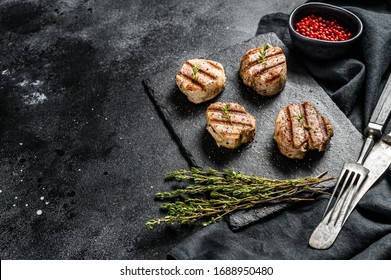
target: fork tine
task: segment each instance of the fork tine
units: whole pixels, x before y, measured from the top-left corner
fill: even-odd
[[[348,170],[347,170],[345,166],[341,172],[337,182],[332,193],[330,198],[323,215],[322,220],[325,217],[332,202],[333,197],[334,197],[336,192],[339,187],[340,183],[341,183],[342,179],[346,177],[345,175]]]
[[[347,170],[348,173],[345,178],[341,191],[333,207],[330,211],[326,224],[334,227],[341,226],[345,223],[348,216],[354,206],[353,205],[356,193],[360,188],[367,175],[366,170],[351,170]]]
[[[336,209],[337,204],[340,199],[341,195],[343,194],[347,184],[349,182],[352,175],[352,171],[350,169],[346,169],[344,174],[341,178],[341,182],[339,182],[340,184],[343,183],[335,203],[331,210],[330,209],[331,215],[329,215],[329,220],[328,218],[327,224],[329,224],[331,220],[333,220],[335,219]],[[336,185],[335,189],[340,186],[338,185]]]
[[[351,179],[347,188],[346,189],[345,193],[343,195],[343,199],[341,196],[341,201],[340,207],[335,207],[339,209],[336,212],[337,216],[335,218],[333,226],[334,225],[335,227],[337,223],[342,223],[346,216],[346,212],[348,208],[348,207],[351,203],[351,201],[356,190],[357,182],[360,178],[360,174],[352,171],[351,174]],[[340,203],[338,199],[335,204]]]
[[[353,202],[359,189],[361,188],[362,184],[366,177],[365,174],[360,174],[360,177],[359,177],[355,186],[351,193],[351,197],[348,204],[346,205],[346,209],[345,213],[343,217],[343,223],[345,223],[348,217],[348,213],[350,213],[353,207]]]

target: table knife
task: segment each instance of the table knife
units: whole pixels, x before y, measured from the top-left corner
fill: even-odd
[[[385,172],[391,164],[391,132],[374,145],[363,165],[365,167],[370,171],[367,178],[357,190],[351,203],[351,205],[347,210],[347,218],[364,195]],[[341,230],[347,219],[342,222],[335,225],[326,223],[330,217],[330,211],[323,219],[322,221],[316,228],[312,234],[309,241],[310,246],[317,249],[328,249],[334,242]],[[339,199],[340,204],[344,203],[344,199]],[[342,205],[337,205],[337,207],[342,207]],[[349,195],[346,192],[345,195]]]

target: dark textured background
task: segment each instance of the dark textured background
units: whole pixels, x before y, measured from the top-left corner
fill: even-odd
[[[153,201],[154,193],[159,189],[168,187],[162,181],[162,174],[169,170],[186,167],[186,162],[145,92],[140,80],[169,67],[179,66],[185,57],[203,56],[250,38],[255,34],[259,20],[265,14],[276,12],[288,13],[296,6],[305,1],[252,1],[181,1],[87,1],[16,1],[2,0],[0,4],[0,250],[0,259],[164,259],[167,252],[196,229],[188,228],[159,228],[153,231],[146,230],[144,223],[158,214],[159,204]]]

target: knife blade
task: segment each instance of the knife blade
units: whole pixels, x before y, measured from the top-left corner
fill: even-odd
[[[331,214],[330,212],[324,217],[322,221],[315,229],[310,238],[309,243],[310,246],[317,249],[328,249],[334,242],[341,230],[347,219],[358,203],[365,194],[385,172],[391,164],[391,132],[375,144],[364,163],[363,166],[370,170],[367,179],[357,188],[349,208],[344,211],[347,211],[346,219],[336,225],[327,223]],[[351,193],[345,192],[336,207],[343,207],[342,203],[346,200],[344,196],[352,195]]]

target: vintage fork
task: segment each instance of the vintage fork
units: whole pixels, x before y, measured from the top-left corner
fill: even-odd
[[[337,223],[344,224],[347,218],[349,211],[348,211],[356,191],[368,175],[368,169],[363,166],[363,163],[373,147],[376,140],[381,138],[383,131],[383,127],[390,115],[391,107],[391,74],[388,79],[381,95],[377,103],[368,125],[364,131],[366,138],[359,157],[356,163],[345,163],[332,194],[325,211],[323,217],[328,219],[326,223],[334,227]],[[338,196],[334,204],[330,211],[330,215],[326,215],[334,197],[338,189],[340,189]],[[343,207],[336,207],[339,203]],[[346,192],[349,192],[345,195],[342,195]]]
[[[391,131],[388,135],[384,136],[381,140],[376,142],[364,163],[364,166],[368,168],[370,171],[366,180],[360,185],[345,192],[342,196],[348,196],[352,195],[351,201],[349,204],[345,203],[343,197],[337,202],[336,207],[341,207],[341,211],[343,211],[348,217],[354,209],[354,208],[365,194],[386,171],[391,163]],[[309,241],[310,246],[317,249],[327,249],[333,244],[340,232],[347,218],[343,221],[339,221],[335,224],[327,224],[331,213],[329,212],[320,224],[315,229],[311,235]]]

